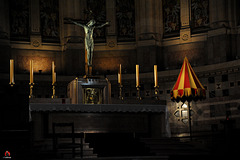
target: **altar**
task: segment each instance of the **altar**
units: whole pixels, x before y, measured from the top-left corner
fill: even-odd
[[[166,105],[148,105],[130,104],[132,105],[124,104],[99,104],[95,105],[75,104],[50,104],[30,103],[29,108],[29,116],[33,126],[33,139],[35,142],[39,141],[43,141],[52,134],[52,123],[74,123],[76,133],[83,133],[87,134],[96,133],[130,133],[142,135],[146,135],[153,138],[166,137],[170,137],[169,126],[167,118],[168,113]]]

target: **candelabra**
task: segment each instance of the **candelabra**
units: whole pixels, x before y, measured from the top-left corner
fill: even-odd
[[[30,93],[29,98],[34,98],[33,91],[33,89],[34,83],[29,83],[30,87]]]

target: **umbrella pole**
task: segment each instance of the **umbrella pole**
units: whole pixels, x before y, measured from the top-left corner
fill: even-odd
[[[188,113],[189,125],[189,129],[190,139],[192,142],[192,134],[191,123],[191,119],[190,106],[190,102],[188,102]]]

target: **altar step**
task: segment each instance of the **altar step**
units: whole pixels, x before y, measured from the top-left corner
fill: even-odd
[[[139,140],[145,144],[145,145],[149,150],[150,154],[157,156],[167,156],[171,157],[182,156],[186,157],[187,155],[190,159],[190,157],[199,157],[199,158],[203,156],[209,155],[209,151],[199,146],[191,144],[191,143],[184,142],[180,142],[178,139],[164,138],[154,139],[156,138],[147,138]]]
[[[35,150],[33,154],[40,155],[42,156],[40,157],[46,157],[46,156],[50,158],[57,158],[66,159],[73,158],[72,151],[72,149],[71,148],[65,149],[58,149],[57,152],[54,152],[52,149],[52,140],[50,139],[45,139],[44,141],[40,141],[34,144],[34,150]],[[73,157],[77,159],[82,158],[86,159],[91,158],[96,158],[99,156],[93,152],[93,148],[91,148],[89,147],[89,143],[85,143],[83,140],[83,149],[82,154],[80,147],[75,149],[75,157]]]

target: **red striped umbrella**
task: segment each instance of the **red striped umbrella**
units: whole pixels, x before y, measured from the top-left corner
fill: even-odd
[[[187,58],[188,57],[185,57],[180,73],[176,82],[171,92],[171,100],[179,102],[180,101],[185,102],[186,100],[189,102],[193,100],[195,101],[204,99],[206,98],[206,94],[205,89],[200,82],[192,68]]]

